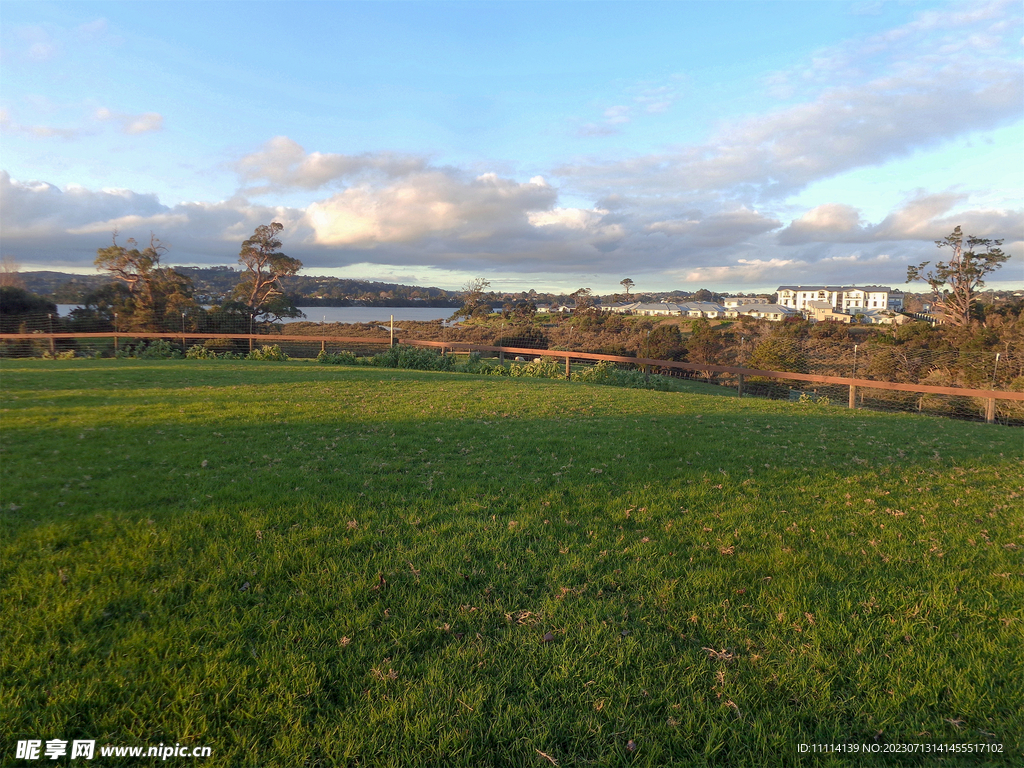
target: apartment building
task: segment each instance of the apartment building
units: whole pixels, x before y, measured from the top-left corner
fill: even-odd
[[[855,313],[865,310],[888,310],[896,312],[901,311],[903,306],[903,294],[887,286],[830,286],[826,285],[794,286],[790,285],[777,288],[778,304],[801,311],[812,311],[811,302],[827,302],[836,312]]]

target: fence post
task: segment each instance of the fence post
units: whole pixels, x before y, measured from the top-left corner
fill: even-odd
[[[849,387],[849,398],[848,405],[849,409],[856,409],[856,401],[857,389],[856,385],[851,384]]]
[[[565,364],[565,375],[566,379],[570,379],[570,358],[567,353]]]
[[[742,397],[744,389],[744,378],[745,378],[743,374],[738,374],[738,397]]]
[[[993,397],[986,400],[985,419],[987,423],[991,424],[995,422],[995,407],[996,401]]]

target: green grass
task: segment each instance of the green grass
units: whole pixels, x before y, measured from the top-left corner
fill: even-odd
[[[0,764],[13,764],[16,739],[96,739],[98,744],[211,746],[210,766],[529,766],[562,765],[846,765],[859,760],[798,753],[798,743],[1003,744],[1001,755],[871,755],[865,765],[1019,765],[1024,744],[1024,550],[1022,432],[1006,427],[686,392],[654,392],[541,380],[250,361],[4,361],[2,365],[2,452],[0,456],[0,717],[6,734]]]

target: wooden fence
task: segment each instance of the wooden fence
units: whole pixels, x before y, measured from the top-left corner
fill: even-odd
[[[651,367],[660,369],[731,374],[737,377],[738,395],[743,396],[746,378],[755,377],[846,386],[849,392],[848,407],[855,408],[858,389],[873,389],[976,398],[986,400],[985,419],[989,424],[995,422],[995,405],[997,400],[1024,402],[1024,392],[1016,392],[889,382],[864,379],[745,368],[741,367],[669,361],[644,358],[558,350],[482,345],[465,342],[402,340],[401,344],[437,349],[441,352],[488,352],[564,360],[567,378],[570,372],[571,361],[610,362]],[[245,340],[256,342],[291,342],[320,343],[322,351],[328,345],[376,345],[389,346],[399,341],[390,337],[358,337],[270,334],[217,334],[161,332],[103,333],[37,333],[0,333],[0,341],[15,340],[49,340],[52,348],[55,339],[84,339],[113,338],[116,344],[120,340],[168,338],[181,340],[183,346],[190,340],[210,339]]]

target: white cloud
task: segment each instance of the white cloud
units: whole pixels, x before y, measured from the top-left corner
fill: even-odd
[[[366,174],[377,174],[387,177],[401,177],[424,169],[428,162],[423,158],[393,153],[364,153],[357,155],[313,152],[307,154],[301,145],[286,136],[279,136],[270,140],[259,150],[243,157],[233,165],[244,183],[251,185],[251,191],[264,192],[274,188],[294,188],[314,190],[335,182],[339,182]]]
[[[630,114],[631,108],[628,106],[618,105],[607,108],[604,112],[605,122],[610,125],[626,123],[630,122]]]
[[[163,126],[163,116],[155,112],[150,112],[134,115],[116,112],[104,107],[98,107],[94,113],[95,120],[104,121],[111,121],[120,125],[123,133],[133,135],[162,130]]]
[[[320,244],[373,246],[385,243],[407,243],[420,238],[442,235],[462,240],[477,240],[524,229],[529,212],[547,210],[553,203],[557,193],[541,179],[523,184],[488,173],[468,180],[456,174],[434,168],[407,175],[395,183],[382,186],[365,184],[351,188],[309,206],[306,219],[315,234],[315,241]]]
[[[701,247],[718,247],[736,244],[748,239],[779,228],[783,224],[779,220],[745,208],[720,212],[705,217],[694,211],[689,218],[656,221],[648,225],[647,229],[652,232],[656,232],[683,238],[692,246]]]
[[[842,204],[827,204],[811,209],[778,233],[778,242],[783,245],[798,245],[827,242],[842,243],[857,243],[899,241],[932,241],[948,235],[956,226],[961,226],[965,232],[982,237],[1001,238],[1024,232],[1024,210],[1007,210],[963,209],[969,198],[966,194],[949,193],[929,194],[919,193],[875,225],[864,223],[858,209]]]
[[[28,125],[17,122],[11,118],[7,110],[0,110],[0,130],[9,134],[18,134],[30,136],[37,138],[58,138],[69,140],[78,138],[87,132],[81,128],[65,128],[42,125]]]
[[[719,126],[706,141],[624,159],[587,158],[564,165],[557,170],[575,192],[596,197],[623,189],[640,190],[649,197],[673,195],[683,199],[731,199],[752,203],[781,199],[811,184],[857,168],[876,165],[975,131],[992,129],[1024,118],[1024,79],[1020,78],[1019,23],[1007,24],[1007,18],[1019,19],[1019,12],[1006,3],[991,3],[973,7],[921,14],[916,21],[897,30],[818,52],[808,66],[767,76],[769,87],[792,96],[799,94],[799,102],[762,114],[751,115]],[[601,124],[584,127],[597,133]]]

